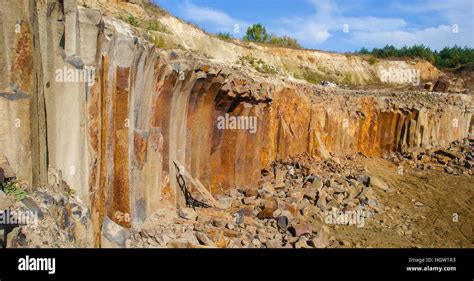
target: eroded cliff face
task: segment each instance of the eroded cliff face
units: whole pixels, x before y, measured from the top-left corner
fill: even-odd
[[[46,138],[44,134],[45,128],[45,110],[42,71],[42,60],[41,53],[38,47],[39,39],[39,28],[37,24],[36,4],[34,1],[2,1],[0,5],[1,9],[0,18],[0,74],[0,147],[3,153],[12,163],[17,172],[18,176],[36,185],[46,183],[47,160],[46,155]],[[31,169],[34,164],[35,169]]]
[[[417,147],[446,146],[452,141],[467,137],[472,129],[472,95],[392,91],[362,92],[336,89],[332,90],[280,78],[249,75],[244,69],[223,65],[180,50],[161,50],[137,36],[122,22],[102,15],[100,11],[76,6],[75,1],[23,1],[2,1],[0,34],[3,39],[0,58],[2,62],[0,79],[2,92],[0,96],[0,147],[22,178],[32,180],[35,185],[45,184],[46,164],[61,169],[64,179],[90,208],[93,224],[91,245],[100,246],[102,221],[107,218],[124,227],[136,227],[159,208],[174,208],[185,205],[184,196],[178,185],[176,163],[187,171],[214,194],[238,187],[257,188],[260,170],[275,160],[304,153],[321,158],[360,152],[368,156],[384,156],[396,151]],[[23,120],[20,127],[14,128],[16,118]],[[16,22],[20,22],[21,32],[15,33]]]

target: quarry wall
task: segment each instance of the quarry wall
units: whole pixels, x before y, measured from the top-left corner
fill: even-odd
[[[35,186],[47,185],[47,165],[60,169],[64,180],[90,208],[93,223],[94,245],[100,245],[102,223],[106,217],[125,228],[139,225],[158,208],[184,206],[184,198],[177,183],[175,162],[181,165],[213,194],[225,193],[228,189],[237,187],[256,188],[261,169],[278,159],[304,153],[323,158],[361,152],[368,156],[382,156],[408,148],[445,146],[472,133],[472,95],[414,92],[327,90],[304,83],[251,75],[244,71],[204,60],[182,50],[162,50],[136,36],[120,21],[103,15],[100,11],[76,6],[76,1],[19,1],[5,0],[0,3],[0,35],[2,39],[0,51],[0,153],[7,157],[19,176]]]

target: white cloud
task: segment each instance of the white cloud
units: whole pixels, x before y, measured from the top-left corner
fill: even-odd
[[[390,44],[400,47],[404,45],[423,44],[439,50],[446,45],[466,45],[473,46],[474,32],[472,17],[474,7],[473,0],[425,0],[417,5],[395,2],[387,4],[384,8],[392,10],[393,17],[359,16],[347,13],[344,6],[339,6],[336,0],[307,0],[315,10],[311,16],[299,17],[281,18],[272,26],[267,24],[267,30],[275,32],[279,35],[287,35],[295,38],[305,46],[313,47],[331,40],[335,42],[348,42],[367,47],[379,47]],[[239,24],[241,34],[250,24],[233,17],[223,11],[203,6],[196,5],[190,0],[185,0],[181,5],[181,11],[182,17],[198,24],[205,23],[209,26],[208,31],[215,32],[219,31],[232,32],[235,24]],[[419,28],[419,23],[408,22],[404,19],[396,16],[397,13],[406,15],[409,19],[427,15],[433,18],[434,26]],[[341,35],[345,23],[349,25],[349,34]],[[452,24],[458,24],[459,32],[454,34]]]
[[[471,0],[442,0],[434,1],[426,0],[423,2],[415,5],[409,4],[395,3],[395,7],[402,11],[406,13],[424,13],[431,12],[437,13],[452,24],[462,22],[469,23],[469,21],[472,26],[472,16],[474,13],[474,2]]]
[[[416,44],[423,44],[432,48],[439,50],[447,45],[451,46],[456,44],[457,45],[463,46],[469,43],[461,33],[453,33],[453,27],[449,25],[440,25],[437,27],[432,27],[424,29],[412,31],[394,30],[396,31],[369,32],[363,31],[354,33],[352,37],[356,41],[369,46],[383,46],[387,44],[391,44],[397,47],[401,47],[405,45],[410,46]]]
[[[238,24],[242,30],[242,28],[249,25],[243,21],[234,18],[227,14],[226,12],[215,9],[208,7],[199,6],[194,4],[190,1],[186,1],[181,5],[182,16],[186,19],[198,23],[202,23],[206,22],[215,25],[215,30],[224,31],[230,31],[234,29],[234,25]]]
[[[437,1],[427,1],[418,6],[414,6],[395,4],[392,8],[400,12],[417,14],[427,12],[439,18],[445,24],[423,28],[413,28],[405,19],[396,17],[352,16],[345,16],[343,11],[334,0],[308,0],[315,9],[315,14],[304,18],[300,17],[283,19],[282,21],[286,26],[282,28],[275,28],[279,33],[293,36],[305,45],[312,45],[324,43],[336,33],[342,31],[345,24],[349,27],[349,40],[364,46],[383,46],[387,44],[398,46],[418,44],[423,44],[438,49],[448,45],[473,45],[473,23],[472,19],[473,5],[472,0],[465,0],[451,1],[447,0]],[[452,24],[458,24],[460,33],[454,33]]]
[[[361,31],[390,31],[405,27],[407,24],[405,20],[396,18],[362,17],[348,17],[344,16],[341,10],[334,0],[309,0],[315,9],[315,14],[305,18],[297,17],[284,19],[283,22],[287,25],[285,28],[279,29],[279,33],[285,34],[289,34],[297,39],[302,43],[311,45],[323,43],[329,39],[336,31],[342,31],[345,24],[349,26],[350,32]]]

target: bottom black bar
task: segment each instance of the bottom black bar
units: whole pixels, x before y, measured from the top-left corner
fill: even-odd
[[[192,250],[180,249],[160,250],[138,249],[73,249],[69,250],[39,249],[0,249],[0,281],[21,280],[474,280],[473,258],[474,254],[472,249],[325,249],[317,250],[313,249],[263,250]]]

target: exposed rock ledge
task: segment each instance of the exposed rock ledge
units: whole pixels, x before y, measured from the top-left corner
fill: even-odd
[[[101,15],[100,11],[77,7],[75,1],[64,1],[64,7],[57,1],[1,1],[0,36],[10,39],[2,42],[0,57],[1,64],[0,89],[16,89],[26,94],[27,98],[15,99],[0,97],[0,147],[20,176],[36,185],[46,184],[47,164],[61,169],[65,180],[91,209],[95,242],[99,243],[101,222],[107,217],[125,227],[139,225],[159,207],[182,206],[185,202],[175,179],[176,173],[173,160],[180,164],[214,193],[237,187],[256,187],[261,169],[275,160],[303,153],[323,157],[333,154],[341,155],[359,152],[371,156],[379,156],[413,147],[447,146],[450,142],[467,137],[472,129],[472,99],[471,95],[407,92],[359,92],[343,90],[326,90],[316,86],[246,73],[245,68],[235,69],[178,50],[170,51],[160,50],[134,34],[123,22]],[[222,130],[217,127],[217,118],[226,115],[257,118],[257,131],[253,134],[246,130]],[[82,69],[95,67],[94,81],[69,83],[55,81],[59,69]],[[21,33],[14,32],[17,21],[21,27]],[[125,213],[131,220],[119,220]]]

